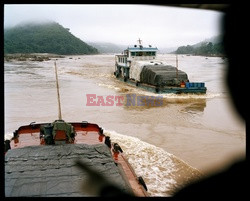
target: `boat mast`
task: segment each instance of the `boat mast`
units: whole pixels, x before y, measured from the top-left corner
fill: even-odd
[[[178,55],[176,53],[176,77],[178,80]]]
[[[138,43],[139,41],[139,45],[143,45],[141,43],[142,41],[139,37]]]
[[[55,64],[55,68],[56,80],[57,92],[58,106],[58,116],[59,120],[62,120],[61,109],[60,99],[59,88],[58,80],[57,71],[56,61],[53,63]]]

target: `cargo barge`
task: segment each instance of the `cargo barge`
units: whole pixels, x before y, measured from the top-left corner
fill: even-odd
[[[178,66],[175,67],[170,65],[163,61],[159,61],[157,58],[157,54],[158,48],[150,46],[144,47],[139,38],[139,44],[132,47],[129,47],[120,54],[115,56],[115,69],[114,74],[116,78],[131,85],[153,92],[158,93],[172,93],[177,94],[184,93],[205,94],[207,90],[204,82],[190,82],[187,74],[183,71],[178,69]]]

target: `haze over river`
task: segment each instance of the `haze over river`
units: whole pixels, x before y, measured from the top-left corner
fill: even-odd
[[[230,164],[235,157],[245,155],[246,146],[245,125],[231,106],[229,93],[227,88],[224,84],[224,75],[228,63],[220,57],[210,57],[178,55],[178,68],[188,74],[190,82],[204,82],[208,93],[204,95],[193,95],[155,94],[129,85],[116,79],[113,73],[115,66],[114,55],[75,55],[56,59],[60,89],[62,116],[63,120],[71,122],[78,121],[86,121],[97,124],[104,129],[105,134],[111,136],[111,141],[119,143],[138,175],[143,177],[147,185],[149,194],[153,196],[169,196],[175,188],[180,186],[194,178],[198,178],[202,173],[206,174],[210,171],[220,170]],[[58,111],[54,64],[55,58],[42,62],[34,61],[5,61],[4,66],[5,138],[10,138],[11,134],[22,125],[26,125],[34,121],[38,123],[51,122],[58,118]],[[163,97],[163,106],[126,106],[126,95]],[[87,106],[87,94],[93,94],[103,97],[105,101],[107,96],[123,96],[124,100],[122,106]],[[167,62],[176,67],[176,56],[170,54],[158,55],[158,59]]]

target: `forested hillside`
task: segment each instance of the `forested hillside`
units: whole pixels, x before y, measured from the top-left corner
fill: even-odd
[[[224,51],[222,42],[217,43],[207,42],[202,42],[198,44],[200,45],[190,45],[178,47],[178,49],[173,53],[180,54],[190,54],[194,55],[211,56],[222,56],[224,55]]]
[[[4,30],[4,54],[21,53],[50,53],[66,55],[81,54],[97,54],[98,50],[84,42],[70,33],[69,29],[65,28],[59,24],[55,22],[50,22],[46,23],[38,24],[32,23],[20,25],[10,28]]]

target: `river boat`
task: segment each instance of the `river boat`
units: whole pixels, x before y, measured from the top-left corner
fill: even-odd
[[[120,54],[115,55],[115,69],[114,74],[116,78],[130,85],[134,86],[156,93],[172,93],[177,94],[184,93],[205,94],[207,90],[204,82],[190,82],[187,74],[183,71],[178,69],[178,59],[176,55],[176,66],[172,66],[165,62],[157,59],[157,54],[158,48],[150,45],[146,47],[142,45],[142,41],[139,39],[139,44],[129,47]]]

